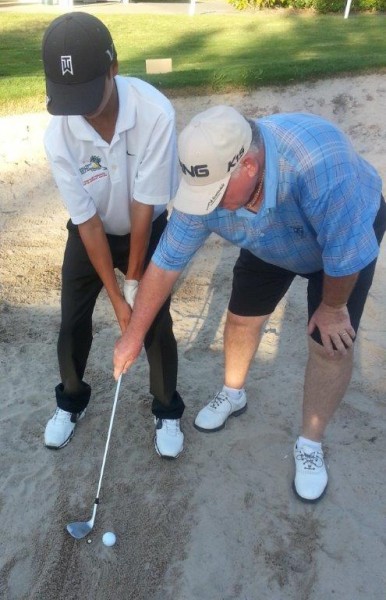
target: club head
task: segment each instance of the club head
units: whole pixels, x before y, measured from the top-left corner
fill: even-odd
[[[93,525],[92,520],[87,522],[74,522],[67,525],[67,530],[73,538],[77,539],[81,539],[87,536],[91,532]]]

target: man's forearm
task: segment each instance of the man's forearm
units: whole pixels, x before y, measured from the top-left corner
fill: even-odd
[[[159,311],[171,292],[175,283],[180,275],[180,271],[167,271],[159,268],[154,263],[150,263],[141,281],[135,303],[129,327],[124,337],[134,336],[143,340],[147,332]]]
[[[332,277],[325,274],[324,276],[322,302],[327,306],[334,308],[341,308],[346,305],[352,291],[358,278],[358,273],[341,277]]]
[[[171,292],[174,284],[180,273],[175,271],[166,271],[155,266],[154,263],[150,263],[142,279],[132,315],[129,325],[115,345],[114,356],[114,377],[117,379],[122,372],[126,372],[139,356],[145,336],[159,310]]]

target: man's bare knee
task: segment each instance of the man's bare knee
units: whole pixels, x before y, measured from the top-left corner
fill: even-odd
[[[339,352],[335,352],[333,356],[329,355],[326,351],[323,345],[317,342],[311,337],[308,337],[309,356],[314,358],[322,363],[338,364],[339,362],[343,363],[352,360],[354,348],[354,346],[347,349],[347,354],[343,355]]]
[[[253,332],[258,335],[261,334],[268,319],[270,315],[256,316],[245,316],[237,315],[233,313],[228,310],[227,315],[226,324],[226,328],[236,328],[240,331],[244,329],[249,333]]]

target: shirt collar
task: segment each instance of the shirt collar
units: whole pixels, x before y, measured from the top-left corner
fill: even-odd
[[[272,135],[270,131],[261,120],[256,120],[257,124],[264,141],[265,153],[265,170],[264,193],[264,200],[261,209],[264,212],[268,212],[275,208],[277,203],[277,198],[279,167],[279,159],[274,137]]]
[[[119,103],[119,111],[115,131],[115,135],[121,133],[134,127],[136,120],[136,112],[134,102],[130,101],[131,86],[126,83],[127,79],[119,75],[115,77],[117,88]],[[93,129],[82,116],[74,115],[67,117],[69,126],[72,133],[76,138],[85,141],[91,141],[95,142],[95,133]]]
[[[133,87],[128,83],[128,79],[121,76],[116,76],[115,80],[116,80],[119,102],[119,111],[116,126],[116,133],[120,134],[121,133],[134,127],[136,122],[136,105],[133,101]]]

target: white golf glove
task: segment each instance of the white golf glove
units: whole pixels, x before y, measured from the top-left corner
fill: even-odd
[[[136,294],[137,294],[139,282],[136,280],[126,280],[125,278],[124,283],[124,290],[123,288],[124,297],[126,301],[130,306],[133,309]]]

